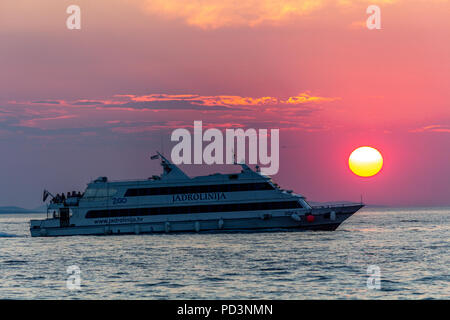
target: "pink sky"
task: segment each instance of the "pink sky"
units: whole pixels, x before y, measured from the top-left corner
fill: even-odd
[[[160,149],[162,139],[166,153],[170,150],[170,132],[177,127],[191,127],[194,120],[202,120],[207,127],[280,128],[280,171],[274,178],[280,185],[318,201],[346,200],[357,201],[362,193],[366,203],[392,205],[450,205],[450,20],[450,1],[440,0],[394,1],[307,0],[267,1],[245,0],[236,1],[194,0],[189,2],[170,0],[23,1],[1,0],[0,6],[0,145],[2,152],[2,165],[0,171],[0,205],[38,206],[43,188],[56,192],[82,189],[90,179],[103,174],[115,179],[147,177],[160,171],[156,162],[150,162],[149,155]],[[350,152],[363,144],[378,148],[384,158],[384,168],[373,178],[360,178],[350,172],[347,163]],[[378,4],[381,9],[381,30],[369,30],[365,27],[366,9],[369,4]],[[67,7],[72,4],[81,6],[82,30],[68,30],[65,24]],[[217,169],[183,166],[189,174],[211,173]]]

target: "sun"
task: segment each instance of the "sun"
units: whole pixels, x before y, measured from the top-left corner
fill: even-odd
[[[352,172],[357,175],[363,177],[369,177],[374,175],[378,173],[381,169],[383,165],[383,158],[381,154],[377,149],[368,146],[364,146],[358,148],[353,151],[349,157],[349,166]]]

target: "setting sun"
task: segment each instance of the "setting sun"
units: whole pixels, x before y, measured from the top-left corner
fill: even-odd
[[[364,177],[369,177],[374,175],[378,173],[381,169],[383,165],[383,160],[382,156],[380,152],[374,148],[366,146],[355,149],[352,153],[349,158],[349,166],[352,172],[359,176]]]

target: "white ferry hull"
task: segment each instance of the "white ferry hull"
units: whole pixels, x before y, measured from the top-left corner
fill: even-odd
[[[263,175],[244,164],[240,164],[242,172],[230,174],[215,174],[190,178],[175,165],[158,153],[164,173],[145,180],[119,181],[108,181],[107,177],[100,177],[89,183],[83,194],[75,192],[54,196],[45,190],[43,194],[43,202],[50,194],[53,198],[47,208],[47,219],[30,221],[30,232],[33,237],[48,236],[97,235],[198,232],[228,232],[294,230],[334,230],[344,221],[361,208],[363,204],[353,204],[312,207],[302,195],[293,193],[292,190],[283,190],[268,177]]]
[[[338,226],[362,207],[362,204],[352,205],[319,207],[306,211],[280,211],[271,213],[267,212],[255,212],[251,215],[238,213],[230,214],[201,214],[179,215],[185,217],[176,217],[172,215],[160,216],[156,219],[146,219],[142,216],[142,222],[124,223],[110,223],[110,219],[102,219],[103,223],[97,224],[62,227],[58,226],[50,220],[32,220],[30,229],[32,237],[44,237],[86,235],[111,235],[165,233],[181,233],[185,232],[198,233],[208,232],[212,233],[223,232],[249,232],[282,231],[325,230],[330,231],[335,230]],[[307,219],[307,215],[312,215],[314,219]],[[41,221],[50,221],[47,225]]]

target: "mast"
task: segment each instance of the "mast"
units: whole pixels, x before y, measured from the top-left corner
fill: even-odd
[[[151,159],[155,159],[159,157],[161,159],[161,163],[160,163],[164,170],[162,175],[161,178],[182,179],[190,179],[181,169],[166,158],[159,152],[157,152],[157,155],[151,157]]]

